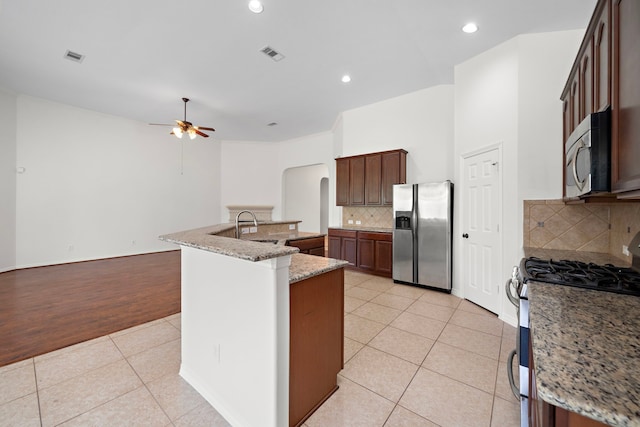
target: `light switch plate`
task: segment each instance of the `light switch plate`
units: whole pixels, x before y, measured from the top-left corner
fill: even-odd
[[[361,221],[360,220],[356,220],[356,225],[361,225]]]
[[[289,230],[295,230],[296,227],[295,224],[289,224]]]
[[[348,224],[353,224],[353,220],[348,220]]]

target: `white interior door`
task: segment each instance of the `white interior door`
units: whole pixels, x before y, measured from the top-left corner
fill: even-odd
[[[490,150],[465,157],[463,161],[462,216],[462,239],[465,298],[495,313],[499,311],[500,262],[502,249],[500,236],[501,220],[500,214],[502,205],[500,181],[500,152],[498,147]]]

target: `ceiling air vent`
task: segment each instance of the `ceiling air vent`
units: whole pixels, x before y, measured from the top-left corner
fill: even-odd
[[[273,60],[277,62],[285,58],[284,55],[283,55],[276,51],[272,48],[268,46],[267,46],[260,50],[263,53],[269,57]]]
[[[82,62],[85,57],[84,55],[68,50],[67,50],[63,58],[80,63]]]

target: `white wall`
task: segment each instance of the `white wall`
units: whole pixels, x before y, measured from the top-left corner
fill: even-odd
[[[461,182],[461,156],[492,144],[502,144],[502,181],[503,199],[502,222],[502,270],[505,281],[522,256],[522,198],[553,198],[561,195],[562,171],[561,163],[562,149],[561,107],[559,96],[580,43],[583,31],[570,31],[519,36],[455,67],[455,174]],[[461,278],[463,269],[459,238],[454,240],[454,278]],[[515,314],[506,299],[502,298],[500,316],[513,323]],[[454,236],[460,235],[461,216],[459,208],[455,215]],[[457,191],[456,206],[461,207],[460,191]]]
[[[412,183],[450,180],[454,178],[453,160],[454,100],[454,89],[452,85],[441,85],[344,112],[342,116],[342,152],[336,154],[347,156],[403,148],[409,152],[407,160],[407,182]]]
[[[168,135],[164,129],[150,127],[146,124],[27,96],[19,95],[17,111],[17,167],[25,167],[25,172],[18,175],[17,187],[16,263],[18,268],[165,250],[176,248],[158,240],[158,235],[219,222],[219,180],[220,148],[218,142],[199,139],[182,141]]]
[[[322,193],[321,188],[321,183],[324,177],[328,179],[329,169],[327,165],[323,164],[290,168],[283,172],[283,219],[302,220],[298,227],[299,231],[310,232],[321,232],[321,214],[328,214],[326,207],[323,209],[321,197]]]
[[[0,90],[0,135],[0,200],[3,200],[0,204],[0,272],[14,269],[16,264],[16,95]]]
[[[281,219],[281,172],[278,167],[278,148],[277,143],[242,141],[223,141],[221,152],[222,161],[220,183],[221,190],[220,197],[220,214],[223,222],[227,222],[229,215],[226,206],[231,205],[267,205],[274,206],[273,219]]]
[[[315,166],[308,171],[315,170],[314,175],[324,175],[329,179],[328,194],[329,207],[327,218],[329,224],[337,224],[339,216],[335,211],[335,175],[334,132],[324,132],[318,134],[314,134],[300,138],[284,141],[278,144],[279,169],[283,175],[288,169],[304,166]],[[305,224],[306,218],[310,218],[310,210],[306,210],[305,216],[300,218],[294,217],[295,213],[286,214],[284,219],[301,219],[300,230],[304,231],[321,232],[320,223]],[[299,203],[305,203],[313,198],[312,204],[317,202],[316,192],[321,189],[314,183],[308,188],[314,194],[300,200]],[[283,204],[290,202],[294,196],[287,194],[286,183],[283,179],[283,191],[282,196]],[[317,165],[322,165],[326,168],[324,173],[320,173]]]

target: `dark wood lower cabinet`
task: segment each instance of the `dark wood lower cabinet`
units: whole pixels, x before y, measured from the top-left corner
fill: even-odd
[[[303,239],[298,239],[285,242],[287,246],[299,247],[301,253],[319,256],[325,256],[325,236],[315,237]]]
[[[373,274],[390,277],[392,273],[392,233],[368,232],[362,232],[358,231],[358,260],[357,267],[362,270],[366,270]]]
[[[356,266],[357,262],[357,231],[337,229],[328,229],[329,249],[329,258],[340,259],[348,261],[352,266]]]
[[[344,313],[344,269],[338,269],[290,285],[290,373],[289,396],[289,426],[299,426],[329,397],[338,389],[337,374],[343,367]]]
[[[339,259],[347,260],[350,264],[348,268],[357,270],[385,277],[392,277],[393,252],[392,249],[392,233],[360,231],[339,229],[329,229],[328,235],[329,243],[329,257]]]

